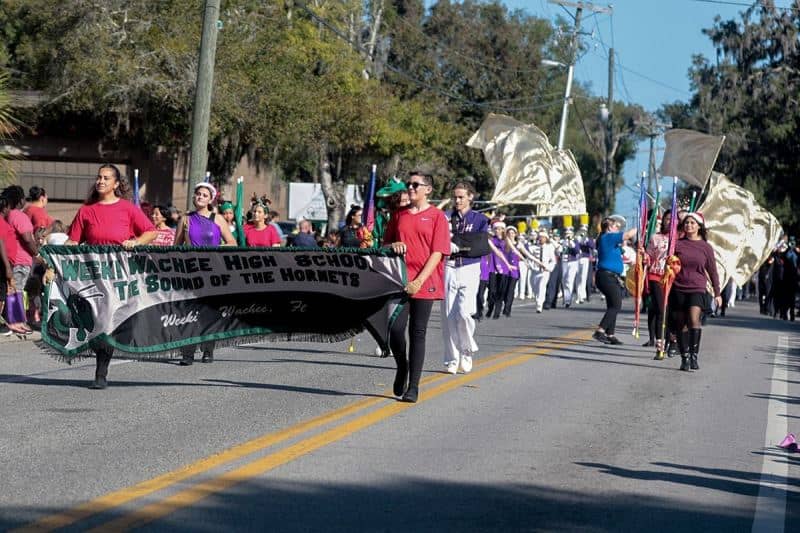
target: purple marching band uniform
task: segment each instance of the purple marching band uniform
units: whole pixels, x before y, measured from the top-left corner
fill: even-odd
[[[504,302],[506,289],[510,279],[508,266],[494,254],[490,254],[489,300],[486,317],[499,318]],[[507,257],[506,244],[505,239],[501,239],[493,236],[490,240],[500,253]]]
[[[580,253],[578,261],[578,271],[576,292],[578,297],[578,303],[582,303],[589,300],[590,294],[590,289],[592,281],[592,272],[593,260],[595,253],[595,245],[594,240],[585,235],[580,240]]]
[[[456,373],[459,369],[468,373],[472,367],[472,355],[479,349],[474,337],[476,308],[479,313],[482,307],[481,287],[485,286],[483,279],[484,265],[489,256],[477,257],[466,257],[457,253],[450,256],[445,264],[445,297],[441,304],[442,328],[444,344],[444,363],[450,373]],[[480,213],[470,210],[462,216],[457,210],[445,213],[450,223],[452,235],[477,234],[488,235],[488,219]]]
[[[562,275],[562,286],[564,302],[565,307],[569,307],[573,302],[573,295],[576,291],[576,282],[579,270],[580,244],[572,235],[568,229],[567,236],[562,242],[562,249],[561,254],[563,274]]]

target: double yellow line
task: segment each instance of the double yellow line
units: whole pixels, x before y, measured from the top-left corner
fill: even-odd
[[[221,492],[337,441],[411,408],[413,404],[392,401],[388,403],[386,398],[373,398],[359,401],[288,428],[250,440],[181,468],[135,485],[115,491],[60,513],[49,515],[14,532],[49,532],[68,526],[168,488],[184,480],[204,473],[247,456],[383,403],[387,404],[274,452],[210,479],[202,481],[154,503],[145,505],[100,526],[93,531],[118,531],[136,528],[194,504],[210,495]],[[523,346],[479,360],[471,373],[455,377],[445,374],[438,374],[425,379],[420,401],[427,401],[449,391],[486,376],[523,363],[535,357],[548,354],[571,342],[589,340],[589,332],[581,331],[541,343]]]

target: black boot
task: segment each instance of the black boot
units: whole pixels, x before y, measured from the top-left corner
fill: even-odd
[[[689,356],[687,355],[688,333],[687,331],[682,331],[677,334],[678,342],[679,349],[681,358],[681,363],[680,370],[684,371],[688,371],[690,369]]]
[[[701,337],[702,330],[698,328],[689,329],[689,340],[690,362],[690,368],[693,370],[699,370],[698,359]]]
[[[393,386],[393,392],[395,396],[402,397],[406,391],[408,379],[408,365],[405,354],[393,354],[397,365],[396,375]]]
[[[179,362],[180,366],[191,366],[194,361],[194,356],[195,346],[185,347],[182,350],[182,358]]]
[[[89,389],[98,390],[102,390],[107,388],[107,376],[110,363],[113,352],[114,351],[110,348],[105,347],[96,349],[96,372],[94,381],[89,387]]]

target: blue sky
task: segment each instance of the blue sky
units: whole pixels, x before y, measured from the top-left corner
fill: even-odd
[[[690,98],[690,86],[687,74],[693,54],[701,54],[709,58],[715,58],[715,52],[709,40],[701,31],[712,26],[717,14],[725,20],[736,18],[747,7],[690,0],[613,0],[609,2],[594,2],[598,7],[613,4],[613,15],[591,15],[585,9],[582,30],[592,34],[582,36],[590,50],[576,63],[575,77],[581,82],[590,84],[593,94],[606,97],[608,81],[607,48],[613,45],[618,60],[614,86],[614,100],[637,103],[649,111],[655,111],[663,104],[677,100],[686,101]],[[638,183],[638,178],[648,165],[648,143],[642,143],[636,159],[628,162],[623,172],[627,186],[622,188],[617,196],[617,211],[627,216],[635,212],[638,193],[628,187]],[[529,14],[552,20],[559,15],[568,16],[564,9],[545,0],[503,0],[510,9],[521,9]],[[776,5],[785,7],[789,0],[777,0]],[[656,161],[660,164],[661,154],[659,150]],[[556,138],[556,132],[550,132],[551,139]],[[734,0],[744,3],[748,0]],[[656,145],[664,147],[660,141]],[[574,8],[568,8],[574,14]]]

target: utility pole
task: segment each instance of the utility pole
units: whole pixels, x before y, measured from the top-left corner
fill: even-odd
[[[614,160],[614,153],[613,104],[614,66],[614,52],[613,48],[609,48],[608,67],[608,97],[606,105],[607,111],[605,142],[604,175],[604,203],[606,214],[610,211],[614,192]]]
[[[564,0],[549,0],[549,3],[555,4],[565,7],[571,7],[576,9],[576,13],[574,18],[575,22],[570,47],[570,53],[567,77],[567,81],[561,117],[557,147],[561,151],[564,147],[564,141],[567,123],[569,106],[571,99],[571,91],[574,74],[574,66],[577,59],[578,43],[582,14],[584,9],[597,13],[611,13],[611,7],[602,7],[596,6],[588,2],[575,2]]]
[[[195,97],[193,112],[191,152],[189,171],[189,187],[187,195],[187,211],[192,208],[192,193],[195,185],[204,180],[208,158],[208,135],[213,84],[214,68],[220,6],[220,0],[205,0],[205,7],[203,21],[203,27],[200,46]]]

